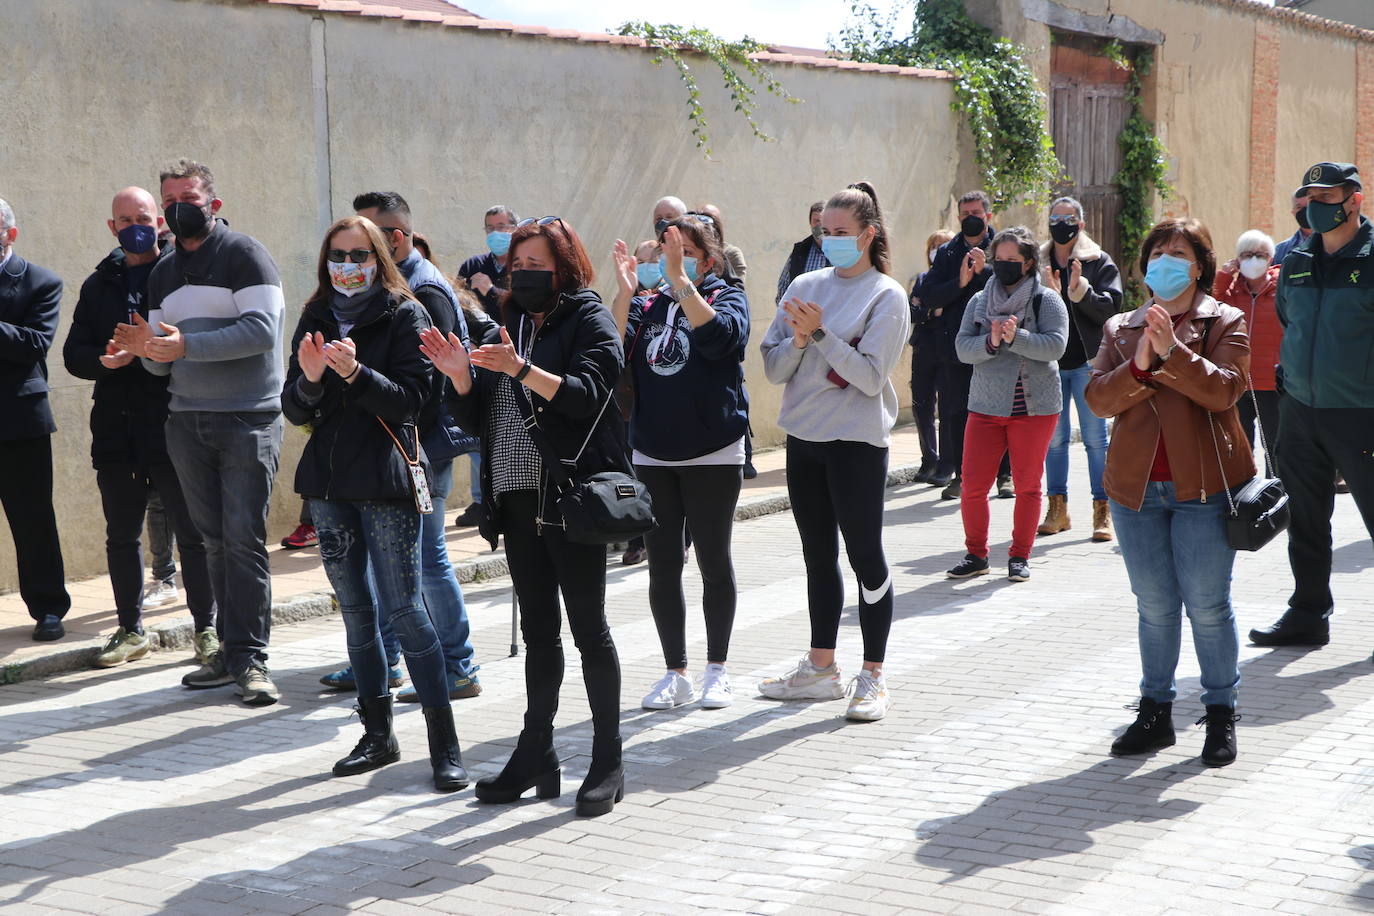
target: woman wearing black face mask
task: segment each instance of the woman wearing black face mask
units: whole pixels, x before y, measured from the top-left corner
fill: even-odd
[[[1041,480],[1048,445],[1058,420],[1062,401],[1057,361],[1066,348],[1068,314],[1059,293],[1041,285],[1037,273],[1039,249],[1028,229],[1017,227],[997,233],[991,244],[993,278],[967,305],[955,344],[959,359],[973,366],[963,460],[962,516],[968,553],[964,560],[946,573],[951,578],[967,578],[988,572],[989,493],[1003,452],[1009,452],[1016,499],[1007,578],[1024,582],[1030,575],[1028,562],[1042,501]]]
[[[594,727],[592,762],[576,803],[580,815],[607,814],[624,793],[619,726],[620,674],[618,659],[605,616],[605,548],[568,541],[556,505],[557,489],[526,423],[530,421],[562,461],[576,460],[576,474],[613,470],[630,471],[620,409],[607,403],[624,359],[614,318],[591,288],[594,272],[577,234],[558,217],[519,223],[510,242],[510,291],[504,304],[500,342],[483,346],[468,356],[455,336],[445,339],[432,329],[423,335],[422,351],[454,384],[453,414],[462,428],[477,431],[484,445],[481,473],[486,518],[478,525],[493,547],[502,533],[520,609],[525,648],[527,709],[516,750],[499,776],[478,781],[477,798],[488,803],[513,802],[533,786],[542,799],[559,794],[559,762],[552,745],[553,723],[564,666],[559,591],[580,656]]]

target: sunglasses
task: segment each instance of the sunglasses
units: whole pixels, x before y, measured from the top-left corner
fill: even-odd
[[[359,248],[345,251],[341,249],[331,248],[326,251],[326,259],[331,262],[340,263],[348,260],[355,264],[365,264],[375,253],[370,249]]]
[[[710,215],[695,211],[690,211],[684,215],[693,218],[708,225],[714,225],[715,221]]]
[[[536,224],[540,226],[546,226],[556,222],[564,226],[560,216],[545,216],[540,218],[529,217],[519,221],[516,225],[516,228],[521,228],[532,224]]]
[[[1073,226],[1079,225],[1079,218],[1075,215],[1061,215],[1057,216],[1049,216],[1049,225],[1059,225],[1063,224]]]

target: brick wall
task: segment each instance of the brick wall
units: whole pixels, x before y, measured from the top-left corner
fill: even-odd
[[[1249,183],[1249,226],[1273,234],[1274,199],[1276,194],[1275,175],[1275,155],[1278,130],[1278,105],[1280,54],[1280,38],[1277,23],[1270,21],[1258,21],[1255,28],[1253,63],[1251,88]]]

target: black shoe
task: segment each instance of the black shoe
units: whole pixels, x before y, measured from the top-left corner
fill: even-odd
[[[618,736],[612,739],[594,739],[592,762],[585,780],[577,795],[576,812],[579,816],[590,817],[603,815],[612,811],[616,803],[622,800],[624,792],[624,776],[621,740]]]
[[[1026,558],[1018,557],[1010,557],[1008,564],[1008,580],[1016,582],[1021,582],[1028,581],[1030,577],[1030,567]]]
[[[960,499],[962,492],[962,481],[961,477],[955,476],[944,488],[941,492],[940,499],[943,500]]]
[[[483,510],[480,503],[470,503],[456,518],[454,523],[456,527],[475,527],[479,525],[483,514]]]
[[[65,629],[60,617],[49,613],[36,623],[32,635],[34,641],[46,642],[59,640],[65,636]]]
[[[926,462],[922,462],[913,477],[913,482],[929,484],[935,482],[936,469],[933,464]]]
[[[1268,627],[1252,629],[1248,634],[1252,643],[1259,646],[1321,646],[1329,643],[1329,618],[1325,615],[1319,615],[1300,611],[1289,607],[1275,623]]]
[[[947,472],[943,472],[936,468],[927,475],[926,482],[933,486],[942,487],[947,485],[954,480],[956,475]]]
[[[364,735],[350,754],[335,763],[332,771],[335,776],[349,776],[367,772],[397,761],[399,757],[399,747],[393,729],[393,715],[392,698],[390,694],[383,697],[369,698],[359,698],[356,708],[365,730]]]
[[[1210,767],[1218,767],[1230,764],[1236,759],[1237,751],[1234,722],[1240,718],[1235,712],[1234,707],[1217,704],[1206,706],[1206,714],[1194,724],[1206,726],[1206,735],[1201,756],[1203,763]]]
[[[475,795],[479,802],[494,804],[512,803],[518,799],[533,786],[539,799],[557,798],[560,793],[560,776],[559,761],[552,745],[552,729],[527,729],[521,732],[514,752],[499,775],[482,779],[476,784]]]
[[[968,553],[963,561],[946,572],[947,577],[953,579],[963,579],[986,574],[989,570],[988,560]]]
[[[451,707],[425,707],[423,711],[428,732],[429,749],[435,788],[440,791],[456,791],[468,787],[469,777],[463,765]]]
[[[640,545],[638,546],[632,546],[625,550],[621,558],[621,564],[627,566],[636,565],[642,562],[646,559],[647,553],[645,546]]]
[[[1160,703],[1142,696],[1137,706],[1126,706],[1138,710],[1137,718],[1111,746],[1111,754],[1115,756],[1132,756],[1170,747],[1176,742],[1176,736],[1171,719],[1172,703]]]
[[[746,480],[754,479],[758,476],[758,472],[754,465],[749,460],[743,466],[742,477]]]
[[[1009,499],[1015,496],[1011,477],[1007,476],[998,476],[996,482],[997,499]]]

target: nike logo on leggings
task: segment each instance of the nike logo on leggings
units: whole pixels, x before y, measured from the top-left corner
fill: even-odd
[[[891,584],[891,575],[890,572],[880,587],[874,590],[870,590],[863,585],[862,581],[859,582],[862,603],[871,605],[875,604],[886,595],[890,588]]]

